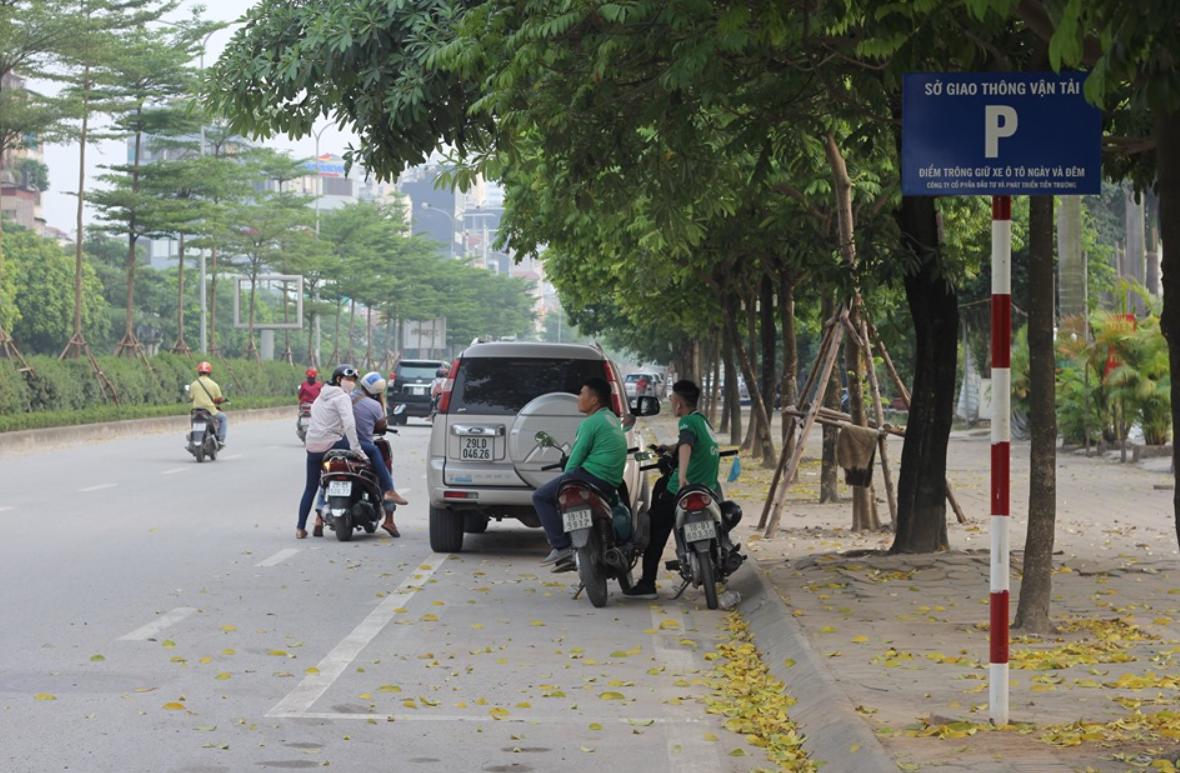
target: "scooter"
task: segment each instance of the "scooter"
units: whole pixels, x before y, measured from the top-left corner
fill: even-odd
[[[362,529],[368,534],[374,533],[381,522],[385,512],[394,513],[396,505],[383,499],[377,475],[367,455],[358,451],[336,449],[327,452],[324,457],[321,481],[325,502],[321,518],[335,533],[340,542],[351,541],[355,529]],[[387,468],[392,472],[392,453],[390,443],[379,434],[373,438]],[[391,428],[387,432],[398,432]]]
[[[707,607],[712,610],[719,607],[717,584],[722,583],[737,570],[747,558],[739,552],[740,546],[732,542],[728,533],[742,520],[742,510],[735,502],[727,500],[719,501],[714,492],[706,486],[694,484],[682,487],[676,494],[674,529],[676,560],[667,562],[666,568],[680,573],[683,582],[674,597],[678,599],[689,585],[703,589]],[[675,468],[675,454],[671,449],[650,446],[657,457],[656,463],[640,467],[641,470],[658,469],[665,483]],[[736,456],[738,451],[724,451],[719,456]]]
[[[190,411],[191,421],[190,431],[186,436],[186,450],[193,455],[198,463],[202,463],[206,457],[214,462],[220,447],[216,436],[217,422],[213,414],[202,408],[197,408]]]
[[[299,405],[299,413],[296,426],[297,435],[300,441],[304,441],[306,435],[307,427],[310,422],[311,409],[312,403],[302,402]]]
[[[627,495],[623,487],[613,491],[604,490],[585,481],[571,480],[562,485],[558,492],[558,508],[565,532],[569,534],[575,553],[575,567],[581,583],[574,599],[584,590],[593,607],[604,607],[608,600],[607,581],[614,578],[625,592],[633,583],[632,571],[647,545],[650,537],[650,518],[645,508],[633,514],[627,504]],[[558,445],[547,433],[539,432],[534,436],[538,446],[558,449],[562,455],[562,461],[540,468],[544,470],[564,468],[568,458],[568,449]],[[638,460],[650,457],[633,447],[627,453],[637,453]]]

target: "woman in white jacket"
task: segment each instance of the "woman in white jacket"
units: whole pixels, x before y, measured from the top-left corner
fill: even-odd
[[[352,404],[350,396],[357,383],[358,371],[350,365],[341,365],[336,368],[329,383],[325,385],[312,405],[310,417],[305,439],[306,461],[306,474],[305,487],[300,504],[296,535],[297,539],[307,538],[306,524],[320,481],[321,467],[325,453],[333,449],[349,449],[353,451],[363,453],[357,436]],[[317,515],[316,536],[322,535],[322,520]]]

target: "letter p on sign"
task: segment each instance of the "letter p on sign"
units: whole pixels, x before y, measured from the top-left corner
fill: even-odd
[[[999,139],[1013,136],[1017,130],[1018,122],[1017,113],[1013,107],[1002,105],[986,105],[985,110],[985,158],[997,158],[999,154]]]

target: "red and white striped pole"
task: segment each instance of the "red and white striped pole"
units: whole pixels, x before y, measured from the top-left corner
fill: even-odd
[[[1010,502],[1011,296],[1011,196],[992,196],[992,217],[991,392],[992,396],[991,439],[990,665],[989,670],[989,698],[990,718],[996,726],[1002,727],[1008,723],[1009,707],[1009,528]]]

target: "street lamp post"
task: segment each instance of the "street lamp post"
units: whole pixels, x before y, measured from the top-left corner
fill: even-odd
[[[451,221],[452,231],[449,241],[450,245],[449,253],[452,260],[455,257],[454,244],[455,231],[457,230],[457,224],[455,218],[444,210],[432,206],[426,202],[421,202],[420,207],[425,210],[431,211],[447,217]]]
[[[315,143],[315,152],[316,193],[315,204],[315,234],[318,240],[320,233],[320,200],[322,196],[322,176],[319,163],[319,144],[321,135],[332,124],[328,123],[317,132],[313,132]],[[318,285],[313,294],[312,334],[314,342],[314,357],[316,361],[312,364],[318,367],[321,360],[321,318],[318,309]]]
[[[203,247],[199,252],[199,281],[200,303],[200,351],[205,354],[208,350],[208,310],[206,252]],[[210,39],[219,29],[208,32],[202,41],[199,63],[199,68],[203,73],[206,48]],[[202,119],[200,129],[200,156],[204,156],[206,152],[206,134],[205,121]]]

